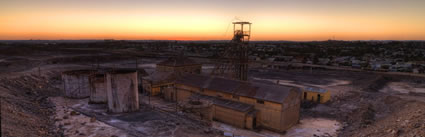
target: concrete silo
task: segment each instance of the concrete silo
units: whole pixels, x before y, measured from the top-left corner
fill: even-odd
[[[107,72],[106,77],[106,85],[108,101],[108,109],[109,111],[114,113],[129,112],[137,111],[139,108],[138,84],[138,80],[137,71],[133,70],[115,70]]]
[[[74,70],[72,71],[67,71],[62,73],[63,89],[66,97],[73,98],[86,98],[90,96],[90,89],[89,76],[94,74],[96,72],[93,70]]]
[[[107,103],[107,92],[106,88],[105,75],[103,74],[96,74],[89,77],[90,84],[90,98],[89,103]]]

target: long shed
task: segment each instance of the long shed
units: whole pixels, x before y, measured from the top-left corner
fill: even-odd
[[[217,77],[213,77],[207,76],[190,74],[177,79],[175,82],[175,89],[174,91],[177,97],[177,101],[185,100],[194,95],[199,94],[220,99],[223,100],[252,105],[256,113],[249,111],[243,113],[246,121],[249,112],[250,114],[250,118],[256,120],[250,125],[254,125],[253,128],[257,127],[261,127],[281,132],[286,130],[298,123],[299,119],[300,103],[300,97],[301,93],[299,88],[284,86],[273,84],[269,84],[254,82],[247,82]],[[215,107],[219,109],[214,118],[220,121],[241,127],[242,124],[233,124],[232,122],[238,121],[239,117],[231,117],[221,114],[233,114],[241,116],[237,108],[227,107],[224,106],[219,103],[214,103]],[[243,127],[249,128],[247,125]],[[232,118],[234,120],[228,120]]]

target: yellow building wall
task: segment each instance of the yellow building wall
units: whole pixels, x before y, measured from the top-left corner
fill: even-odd
[[[214,111],[214,119],[218,120],[216,121],[221,121],[221,122],[229,124],[240,128],[244,128],[246,124],[245,122],[246,116],[246,114],[242,112],[237,111],[223,107],[215,105],[214,104],[215,109],[213,109]]]
[[[151,85],[152,89],[151,87],[151,95],[154,96],[158,95],[160,94],[162,89],[164,88],[173,86],[173,83],[164,83],[162,84],[157,84]]]
[[[152,87],[151,90],[151,96],[155,96],[160,94],[160,87]]]
[[[201,92],[201,94],[209,96],[217,96],[216,92],[215,91],[207,90],[203,90],[205,91]]]
[[[149,92],[151,96],[155,96],[160,94],[161,92],[161,88],[169,87],[173,86],[174,83],[170,82],[171,83],[154,84],[151,84],[151,81],[147,80],[142,80],[142,84],[144,91],[145,92]]]
[[[213,96],[220,96],[224,99],[232,100],[253,105],[255,106],[255,110],[257,110],[256,121],[256,126],[259,126],[276,131],[282,132],[287,130],[294,125],[298,123],[299,119],[300,100],[300,93],[294,91],[290,93],[284,103],[284,104],[266,101],[263,103],[258,103],[256,99],[248,97],[240,96],[235,98],[230,94],[206,89],[202,90],[198,88],[194,88],[189,86],[176,84],[178,100],[186,99],[192,95],[192,92],[196,92],[200,93],[204,95]],[[240,127],[253,128],[248,126],[252,125],[252,119],[250,124],[249,119],[245,113],[239,113],[236,111],[214,105],[213,110],[214,114],[214,118],[219,121],[230,124]]]
[[[282,107],[280,132],[281,131],[285,131],[287,130],[299,122],[300,116],[300,106],[301,100],[299,96],[301,95],[300,93],[296,92],[291,92],[287,97],[291,99],[285,100],[285,101]]]
[[[256,103],[255,105],[255,109],[258,111],[257,116],[257,125],[261,125],[262,127],[278,131],[280,131],[281,123],[282,125],[281,120],[282,106],[281,104],[265,101],[264,100],[264,104]]]
[[[287,130],[298,123],[299,122],[300,114],[300,103],[298,103],[291,106],[290,104],[281,114],[282,119],[281,120],[280,131],[285,131]]]
[[[185,100],[191,96],[193,92],[195,92],[199,93],[200,91],[200,89],[199,88],[195,88],[190,86],[179,84],[177,84],[175,85],[177,97],[177,101],[180,101]]]
[[[254,129],[253,120],[254,120],[252,116],[247,116],[246,119],[245,127],[248,129]]]
[[[312,102],[324,103],[328,102],[331,98],[330,92],[328,91],[324,93],[320,93],[311,91],[308,91],[304,90],[301,95],[301,100],[314,101]],[[320,95],[320,102],[318,102],[318,95]]]
[[[240,96],[239,99],[239,101],[245,103],[253,105],[257,104],[256,103],[256,99],[251,98],[247,97]]]
[[[257,113],[256,122],[256,126],[261,126],[265,128],[280,132],[285,131],[287,130],[298,122],[299,118],[299,102],[300,100],[295,92],[294,94],[289,95],[288,99],[285,101],[290,102],[294,102],[292,107],[290,107],[289,102],[286,107],[287,108],[282,107],[285,105],[278,103],[266,101],[262,104],[261,103],[257,103],[257,99],[246,97],[240,96],[239,98],[239,102],[241,102],[254,105],[256,110],[258,111]]]
[[[192,94],[192,92],[187,90],[177,89],[176,91],[177,97],[177,101],[180,101],[188,99]]]

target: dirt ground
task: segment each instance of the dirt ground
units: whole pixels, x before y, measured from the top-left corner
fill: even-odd
[[[252,74],[252,80],[260,80],[285,85],[298,87],[315,86],[327,89],[331,92],[332,98],[330,102],[302,109],[302,119],[311,118],[324,118],[337,120],[343,125],[337,132],[339,136],[425,136],[425,103],[424,84],[425,78],[419,77],[411,77],[391,75],[384,75],[371,73],[353,72],[317,71],[312,72],[301,70],[286,70],[284,71],[257,72]]]
[[[316,86],[330,90],[332,95],[331,101],[327,103],[303,108],[301,112],[302,118],[300,124],[287,131],[286,134],[276,133],[267,130],[255,131],[236,131],[233,127],[220,123],[215,122],[212,129],[200,126],[186,119],[182,119],[166,112],[144,108],[139,112],[131,115],[123,116],[112,115],[102,112],[106,109],[101,106],[91,105],[87,106],[86,100],[69,100],[62,97],[60,73],[66,70],[85,68],[93,68],[98,64],[102,67],[135,67],[135,61],[137,57],[139,68],[145,68],[147,72],[154,71],[154,64],[164,58],[142,57],[145,53],[127,49],[59,49],[27,48],[17,49],[0,47],[2,51],[0,57],[0,86],[1,108],[1,136],[125,136],[220,136],[224,135],[265,136],[350,136],[358,137],[367,136],[384,137],[388,136],[425,137],[425,78],[378,74],[365,72],[354,72],[323,70],[316,70],[312,72],[303,70],[268,71],[252,69],[249,74],[250,80],[255,81],[269,82],[298,87]],[[173,104],[166,104],[163,109],[172,110]],[[130,122],[140,117],[146,117],[140,121]],[[203,69],[211,70],[210,64]],[[160,125],[158,129],[151,127]],[[157,117],[147,117],[153,115]]]

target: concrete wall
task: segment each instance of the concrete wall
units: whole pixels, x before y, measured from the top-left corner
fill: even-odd
[[[70,72],[65,72],[62,74],[62,78],[65,96],[71,98],[86,98],[90,96],[90,92],[89,75],[93,74],[89,71],[68,71]]]
[[[99,75],[94,75],[89,78],[90,84],[90,98],[89,103],[107,103],[107,93],[106,88],[105,75],[97,74]]]
[[[106,76],[107,87],[108,105],[108,111],[116,113],[137,111],[139,108],[138,84],[138,82],[137,71],[121,71],[117,70],[119,71],[108,72]]]

